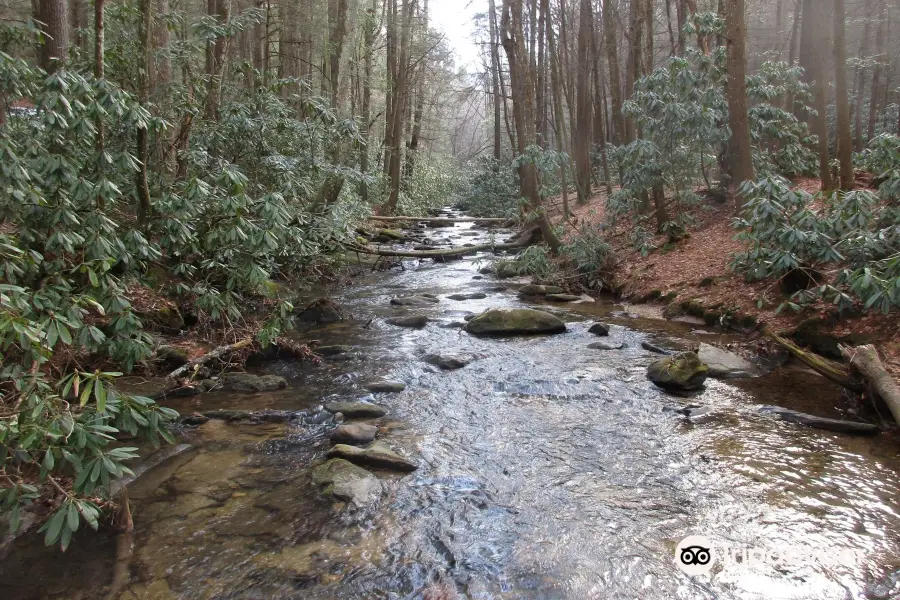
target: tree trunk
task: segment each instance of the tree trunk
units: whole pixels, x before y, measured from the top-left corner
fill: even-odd
[[[206,65],[207,74],[209,78],[204,114],[207,119],[213,121],[219,121],[219,106],[222,84],[222,78],[228,42],[228,37],[224,35],[216,38],[207,44]],[[219,25],[224,27],[228,23],[230,16],[230,0],[207,0],[207,8],[209,16],[213,16]]]
[[[534,128],[534,94],[532,78],[530,73],[524,41],[524,30],[522,24],[522,0],[504,0],[504,7],[500,31],[503,46],[508,58],[513,99],[513,113],[515,125],[518,134],[519,154],[524,155],[528,146],[534,144],[536,135]],[[519,166],[520,186],[521,196],[528,201],[530,210],[535,214],[543,236],[552,254],[558,253],[561,243],[544,211],[540,194],[538,172],[536,166],[524,160]]]
[[[493,128],[493,157],[498,163],[501,158],[502,149],[501,130],[501,107],[500,70],[499,45],[497,33],[496,16],[496,9],[494,0],[489,0],[489,27],[490,43],[492,87],[493,93],[493,113],[494,117]]]
[[[149,133],[146,126],[137,128],[137,150],[138,170],[135,176],[135,182],[138,200],[137,218],[140,225],[146,225],[151,213],[151,206],[148,177],[149,161]],[[141,0],[139,5],[141,17],[139,25],[139,43],[142,54],[142,69],[139,76],[139,86],[138,99],[141,106],[146,107],[149,99],[149,74],[152,67],[152,50],[150,42],[152,24],[151,13],[151,0]]]
[[[876,55],[877,59],[874,66],[871,89],[866,143],[874,137],[876,120],[878,108],[878,99],[880,86],[880,82],[885,58],[885,40],[887,20],[886,4],[886,0],[880,0],[879,23],[876,38]]]
[[[155,47],[160,50],[156,64],[156,71],[153,97],[158,98],[164,98],[171,80],[170,39],[170,33],[167,20],[170,10],[169,0],[156,0],[155,39]]]
[[[361,133],[364,141],[359,150],[360,170],[365,176],[369,171],[369,164],[371,133],[371,108],[372,80],[374,45],[378,26],[375,16],[378,0],[373,0],[370,8],[366,11],[363,36],[364,40],[363,57],[364,66],[362,98],[362,129]],[[359,194],[364,203],[368,203],[368,184],[362,180],[359,184]]]
[[[407,149],[405,171],[405,178],[411,179],[414,173],[421,133],[424,109],[426,70],[426,64],[423,56],[418,69],[417,76],[416,103],[413,118],[413,124],[409,143]],[[422,12],[423,19],[422,24],[423,36],[427,34],[428,26],[428,0],[424,0]]]
[[[609,168],[608,157],[606,149],[606,134],[604,125],[603,108],[605,104],[605,93],[603,95],[601,54],[598,47],[597,37],[598,32],[592,28],[591,48],[593,57],[592,64],[594,87],[594,100],[596,112],[594,117],[595,139],[596,148],[601,158],[604,179],[608,194],[612,195],[612,186]]]
[[[642,0],[632,0],[630,10],[629,33],[629,50],[625,83],[625,98],[629,99],[633,94],[635,82],[640,78],[642,63],[642,55],[643,45],[642,40],[644,12],[642,8]],[[633,118],[625,118],[625,143],[632,143],[637,138]]]
[[[39,44],[38,58],[40,67],[49,72],[53,72],[68,59],[69,42],[68,38],[69,34],[68,9],[66,0],[37,0],[37,6],[36,19],[39,23],[40,30],[42,35]]]
[[[900,388],[884,367],[874,346],[865,345],[853,348],[840,345],[840,351],[844,358],[849,361],[852,367],[862,374],[871,387],[876,393],[888,406],[895,421],[900,425]]]
[[[625,122],[622,110],[623,106],[617,44],[618,44],[616,32],[617,20],[617,0],[604,0],[602,17],[604,22],[606,51],[609,69],[610,91],[612,114],[612,138],[615,145],[621,144],[627,140]]]
[[[576,85],[576,124],[574,128],[574,145],[575,155],[577,202],[582,205],[587,203],[591,195],[591,174],[590,143],[592,132],[591,121],[592,117],[591,88],[591,46],[593,33],[592,28],[591,0],[581,0],[580,7],[578,41],[577,52],[578,74]]]
[[[678,30],[678,37],[677,52],[678,56],[683,56],[686,48],[686,37],[684,30],[687,20],[687,7],[684,0],[676,0],[676,6]]]
[[[840,164],[840,188],[844,190],[852,190],[854,183],[854,172],[852,162],[852,143],[850,119],[850,111],[846,78],[845,15],[845,0],[834,0],[835,9],[834,20],[835,87],[837,115],[837,153]]]
[[[829,151],[827,113],[828,102],[827,97],[828,85],[825,52],[830,39],[818,39],[824,37],[821,33],[830,31],[828,18],[830,9],[833,9],[833,0],[816,1],[810,7],[810,20],[806,21],[806,12],[804,16],[803,29],[818,33],[813,36],[820,43],[808,49],[813,55],[809,56],[811,72],[810,77],[813,83],[814,107],[817,113],[813,118],[813,131],[818,138],[819,167],[822,190],[829,190],[833,187],[829,162]]]
[[[754,179],[754,173],[748,116],[748,103],[746,89],[746,68],[745,47],[746,39],[745,6],[744,0],[730,0],[726,10],[727,68],[728,76],[726,90],[729,112],[729,123],[731,131],[729,150],[731,182],[738,186],[745,181]]]
[[[412,0],[402,0],[400,42],[400,49],[397,66],[397,75],[392,94],[393,101],[392,130],[392,143],[388,173],[390,184],[390,193],[388,201],[385,207],[385,212],[389,214],[395,210],[398,202],[401,186],[401,145],[403,137],[403,125],[407,102],[408,88],[409,36],[411,23],[412,5]]]
[[[559,73],[559,64],[553,28],[548,26],[546,34],[551,74],[551,99],[553,103],[553,121],[557,150],[563,153],[566,149],[565,140],[568,139],[566,135],[562,104],[562,92]],[[563,208],[563,218],[568,219],[570,215],[568,192],[568,183],[566,173],[566,164],[560,160],[559,169],[560,173],[561,193]],[[549,10],[549,0],[542,0],[542,10]]]

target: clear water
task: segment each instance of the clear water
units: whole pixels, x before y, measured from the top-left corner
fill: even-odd
[[[896,435],[855,438],[775,421],[754,410],[760,404],[777,404],[825,416],[841,416],[841,391],[808,371],[784,369],[757,380],[709,383],[703,395],[687,400],[665,394],[645,380],[646,365],[656,357],[639,346],[647,338],[688,346],[698,340],[689,326],[657,320],[609,317],[613,304],[543,305],[569,322],[569,332],[558,336],[484,340],[440,325],[491,307],[529,305],[488,276],[475,280],[485,254],[448,263],[406,261],[403,271],[371,272],[325,291],[353,314],[353,320],[297,333],[299,339],[354,346],[355,358],[325,361],[321,366],[283,362],[265,365],[265,371],[288,377],[289,389],[258,395],[216,393],[177,401],[181,412],[221,408],[308,410],[328,400],[365,397],[361,383],[380,375],[407,382],[405,392],[378,396],[377,402],[390,408],[380,438],[421,464],[413,475],[377,472],[389,491],[375,510],[355,512],[318,496],[309,479],[309,468],[330,447],[324,426],[235,425],[213,420],[182,437],[196,449],[164,463],[131,488],[135,526],[133,558],[122,564],[124,585],[111,587],[116,563],[116,537],[81,532],[66,555],[26,538],[0,566],[0,598],[226,599],[241,598],[545,600],[727,598],[843,599],[900,597],[900,461]],[[793,552],[788,561],[757,558],[717,565],[710,575],[689,577],[674,567],[675,544],[691,533],[732,548]],[[487,290],[487,299],[458,302],[445,299],[425,310],[389,306],[391,296],[417,292],[447,294]],[[442,372],[421,361],[424,354],[451,351],[475,353],[479,359],[459,371]],[[598,318],[613,324],[611,338],[627,343],[623,351],[588,350],[588,325]],[[437,320],[421,331],[384,325],[383,317],[420,312]],[[665,409],[690,402],[716,408],[711,416],[695,424]],[[436,237],[476,243],[486,235],[465,236],[468,225],[436,230]]]

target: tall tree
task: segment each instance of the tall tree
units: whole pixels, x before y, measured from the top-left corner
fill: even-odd
[[[746,64],[745,49],[746,39],[745,6],[744,0],[728,0],[728,5],[725,11],[726,19],[725,23],[727,44],[727,96],[731,134],[729,145],[730,171],[730,180],[735,184],[754,179],[748,112],[748,102],[746,90]]]
[[[632,0],[631,4],[628,35],[629,39],[629,49],[625,81],[625,98],[630,98],[634,91],[635,82],[640,78],[642,69],[642,57],[643,45],[642,38],[644,26],[645,11],[643,9],[643,0]],[[633,119],[625,118],[625,143],[629,143],[635,140],[636,134]]]
[[[493,156],[496,161],[500,161],[502,144],[501,135],[501,104],[500,71],[499,41],[497,31],[495,0],[489,0],[489,30],[493,107]]]
[[[846,75],[845,19],[846,21],[845,0],[834,0],[834,48],[835,70],[835,98],[837,113],[836,140],[837,144],[837,153],[840,165],[840,174],[839,181],[841,189],[846,190],[852,189],[854,182],[854,174],[852,162],[852,142],[849,104]]]
[[[865,77],[866,73],[865,60],[867,58],[869,49],[871,24],[871,18],[873,10],[874,0],[867,0],[866,5],[866,16],[863,29],[854,87],[855,87],[854,118],[854,143],[857,151],[861,151],[864,143],[863,138],[862,120],[865,86]]]
[[[40,66],[47,71],[51,72],[68,59],[69,45],[69,30],[68,9],[66,0],[36,0],[36,19],[39,23],[41,34],[38,54]]]
[[[874,136],[879,103],[878,99],[881,85],[881,79],[884,68],[885,54],[885,42],[887,23],[887,5],[886,0],[880,0],[880,7],[878,21],[878,27],[876,37],[876,53],[871,86],[867,134],[866,140],[871,140]]]
[[[523,9],[521,0],[504,0],[500,31],[503,46],[508,59],[513,99],[513,113],[518,142],[517,152],[521,156],[527,154],[527,149],[536,142],[536,136],[534,114],[534,87],[526,48],[522,17]],[[526,159],[519,163],[520,195],[527,200],[530,211],[536,219],[544,239],[553,254],[558,253],[561,243],[552,226],[543,208],[540,192],[539,175],[536,165]]]
[[[404,118],[406,113],[408,97],[409,63],[409,41],[413,0],[402,0],[402,5],[400,17],[400,45],[397,63],[396,77],[393,82],[392,96],[391,135],[391,144],[388,171],[390,186],[390,192],[388,200],[385,206],[385,212],[390,213],[395,210],[398,202],[401,186],[401,151],[404,128]]]
[[[617,20],[617,0],[603,0],[603,8],[602,15],[605,33],[605,43],[609,70],[612,119],[612,142],[617,145],[626,141],[626,127],[622,109],[623,103],[621,92],[621,82],[618,53]]]
[[[590,57],[593,34],[593,19],[590,0],[580,0],[579,28],[577,53],[578,76],[576,82],[576,107],[577,117],[575,127],[573,128],[577,197],[579,204],[587,204],[591,194],[591,170],[590,145],[593,132],[591,124],[593,106],[591,100],[591,66],[593,62]]]

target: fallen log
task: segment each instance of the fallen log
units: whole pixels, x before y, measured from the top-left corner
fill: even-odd
[[[822,357],[814,353],[806,351],[787,339],[780,336],[767,327],[763,331],[764,335],[783,347],[792,355],[814,370],[828,379],[854,392],[862,393],[865,388],[861,381],[845,366]]]
[[[851,347],[840,345],[839,350],[852,367],[864,377],[874,391],[888,406],[896,422],[900,425],[900,388],[884,367],[874,346],[870,345]]]
[[[867,435],[872,435],[879,432],[879,426],[872,424],[853,421],[847,421],[820,417],[776,406],[767,405],[759,407],[759,412],[775,414],[784,421],[805,425],[812,427],[841,433]]]
[[[445,223],[449,224],[454,223],[506,223],[510,221],[509,218],[467,217],[450,218],[444,217],[422,217],[400,216],[376,216],[369,217],[370,220],[388,222],[401,222],[405,221],[414,222],[422,222]]]
[[[448,258],[462,256],[473,253],[486,250],[501,251],[521,248],[527,245],[520,242],[512,243],[489,243],[469,246],[455,247],[446,249],[417,251],[413,250],[392,250],[354,244],[348,246],[351,250],[366,254],[388,257],[417,258]]]

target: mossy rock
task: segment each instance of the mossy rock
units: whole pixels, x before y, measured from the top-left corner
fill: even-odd
[[[684,311],[688,315],[700,318],[704,318],[705,313],[708,311],[704,304],[697,300],[692,299],[681,302],[681,307]]]
[[[139,318],[147,325],[153,328],[165,331],[179,332],[186,328],[185,319],[177,307],[173,305],[165,305],[158,308],[142,311],[138,314]]]
[[[466,332],[477,335],[510,335],[551,334],[566,332],[566,325],[562,320],[551,314],[533,309],[519,308],[512,309],[492,309],[473,318],[467,323]]]
[[[701,389],[709,374],[709,367],[702,362],[697,354],[693,352],[683,352],[660,359],[652,363],[648,368],[647,377],[655,384],[665,389],[680,391],[691,391]]]
[[[321,298],[311,303],[295,316],[298,321],[311,323],[322,324],[337,322],[343,320],[344,316],[342,308],[335,301],[325,298]]]

